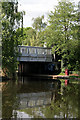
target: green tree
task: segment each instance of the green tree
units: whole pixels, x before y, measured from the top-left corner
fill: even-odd
[[[14,2],[2,2],[2,53],[3,57],[2,55],[3,67],[2,65],[3,69],[3,70],[7,76],[13,76],[17,66],[17,61],[16,63],[17,59],[17,48],[18,42],[17,40],[18,36],[16,34],[16,29],[21,26],[21,22],[23,17],[21,12],[18,12],[18,2],[16,1]]]
[[[44,32],[47,25],[47,24],[44,20],[44,14],[43,16],[31,19],[33,20],[33,24],[32,25],[36,32],[36,42],[35,46],[43,46],[44,44]]]
[[[52,11],[49,13],[48,18],[49,25],[46,29],[45,34],[46,38],[45,36],[45,40],[47,44],[48,47],[53,46],[52,49],[53,53],[55,50],[57,54],[61,55],[63,60],[64,60],[65,65],[67,65],[68,62],[69,64],[69,58],[74,47],[77,43],[77,40],[75,40],[74,36],[76,23],[75,20],[76,22],[76,14],[75,5],[69,1],[67,0],[61,0],[55,8],[54,12]]]
[[[42,31],[46,26],[46,22],[43,22],[44,18],[44,14],[43,16],[31,19],[34,21],[32,25],[35,30],[38,31]]]
[[[20,45],[35,46],[43,46],[44,42],[44,34],[45,28],[47,24],[42,20],[44,20],[44,16],[40,16],[42,17],[38,17],[34,19],[33,17],[33,21],[34,21],[32,25],[33,27],[34,28],[30,27],[23,28],[23,30],[22,32],[22,28],[17,29],[16,34],[21,36],[18,37],[18,41]],[[23,32],[23,36],[22,34]]]
[[[78,39],[78,43],[76,51],[76,62],[77,66],[76,69],[80,71],[80,0],[78,4],[77,19],[77,23],[78,23],[76,26],[76,38]]]
[[[23,28],[23,34],[24,35],[20,35],[18,39],[20,45],[34,46],[35,46],[36,32],[32,27],[26,27],[28,28]],[[19,34],[21,34],[22,33],[22,29],[20,28],[18,29],[17,29],[16,33]]]

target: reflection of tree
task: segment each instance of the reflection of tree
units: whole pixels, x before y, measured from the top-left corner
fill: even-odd
[[[80,82],[79,80],[78,89],[78,117],[80,120]]]
[[[47,119],[48,118],[52,118],[56,116],[56,117],[61,118],[59,117],[65,118],[74,117],[72,118],[77,117],[78,117],[78,85],[74,85],[76,84],[72,85],[72,83],[70,86],[69,84],[66,88],[62,88],[65,89],[63,91],[63,95],[60,97],[62,98],[56,99],[55,103],[54,101],[52,101],[51,106],[47,107],[47,109],[45,106],[44,110],[44,113]]]
[[[3,84],[2,93],[2,118],[11,118],[12,116],[13,109],[16,109],[17,107],[16,103],[14,102],[16,102],[16,86],[15,82],[9,81],[7,82],[5,82],[4,86]],[[15,103],[15,105],[13,104]]]

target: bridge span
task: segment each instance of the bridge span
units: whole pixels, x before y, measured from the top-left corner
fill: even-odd
[[[17,59],[18,62],[19,60],[18,72],[21,74],[36,74],[34,73],[39,74],[37,73],[42,74],[47,74],[54,71],[52,70],[54,69],[52,64],[53,59],[51,51],[51,48],[39,47],[25,46],[18,46],[19,55]]]

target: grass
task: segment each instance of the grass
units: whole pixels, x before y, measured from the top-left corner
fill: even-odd
[[[59,75],[64,75],[66,74],[61,72]]]

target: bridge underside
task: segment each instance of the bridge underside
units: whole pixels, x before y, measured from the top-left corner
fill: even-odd
[[[52,68],[53,66],[52,70],[52,72],[50,68],[52,63],[46,62],[20,62],[18,66],[18,73],[22,75],[36,74],[54,74],[55,73],[55,69],[53,65]]]

